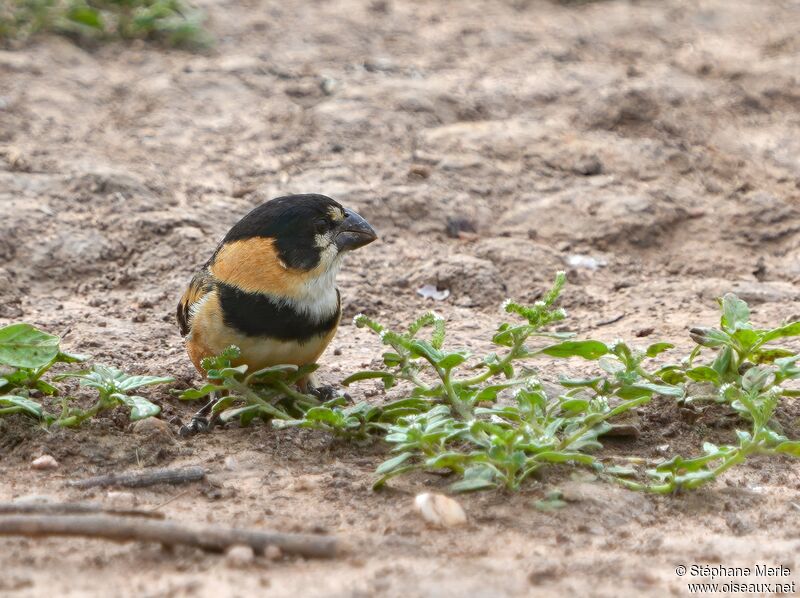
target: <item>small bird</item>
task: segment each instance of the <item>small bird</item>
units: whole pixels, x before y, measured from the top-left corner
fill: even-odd
[[[235,365],[246,364],[250,371],[281,364],[305,365],[315,363],[335,335],[341,316],[341,297],[335,281],[344,254],[373,242],[378,237],[370,224],[354,211],[346,208],[327,196],[316,194],[301,194],[272,199],[251,211],[231,228],[205,265],[195,274],[177,306],[177,318],[190,358],[200,373],[205,374],[200,364],[204,358],[218,354],[231,345],[239,347],[241,354]],[[186,433],[197,432],[208,423],[204,418],[211,410],[214,400],[196,414]],[[305,390],[313,390],[313,381],[305,380],[299,385]]]

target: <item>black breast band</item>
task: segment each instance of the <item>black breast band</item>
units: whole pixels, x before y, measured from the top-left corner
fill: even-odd
[[[327,318],[319,322],[312,321],[308,315],[298,312],[290,306],[281,304],[264,294],[246,292],[225,283],[218,283],[217,290],[226,325],[248,336],[262,336],[287,341],[305,342],[315,336],[320,336],[329,332],[337,326],[341,315],[340,295],[337,288],[337,310]]]

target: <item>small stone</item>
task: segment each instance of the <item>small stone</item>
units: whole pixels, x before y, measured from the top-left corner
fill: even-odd
[[[255,556],[253,549],[249,546],[243,545],[234,545],[227,549],[225,559],[228,566],[236,568],[248,566],[254,562]]]
[[[57,469],[59,465],[55,458],[50,455],[42,455],[31,462],[31,467],[36,470],[50,470]]]
[[[265,558],[269,560],[274,561],[281,559],[284,556],[281,550],[278,546],[270,545],[265,548],[264,553]]]
[[[601,161],[596,155],[582,156],[575,164],[573,168],[573,171],[584,176],[594,176],[602,173],[603,167]]]
[[[108,491],[106,494],[106,498],[111,507],[118,509],[129,509],[135,507],[136,503],[136,497],[132,492],[122,491]]]
[[[290,486],[289,489],[296,491],[309,491],[318,488],[320,483],[320,476],[308,475],[297,477]]]
[[[238,469],[238,461],[234,456],[230,455],[225,458],[223,466],[225,470],[234,471]]]
[[[138,435],[149,436],[158,436],[171,439],[173,435],[168,423],[164,420],[153,417],[149,417],[132,423],[132,432]]]
[[[466,524],[467,520],[466,514],[460,504],[453,499],[441,494],[431,493],[423,493],[416,496],[414,502],[415,508],[420,514],[424,520],[432,525],[440,527],[453,527]]]

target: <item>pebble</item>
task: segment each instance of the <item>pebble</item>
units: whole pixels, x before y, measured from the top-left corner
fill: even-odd
[[[164,420],[153,417],[149,417],[132,423],[132,430],[136,435],[151,436],[156,436],[166,438],[172,438],[173,434],[168,423]]]
[[[50,455],[42,455],[31,462],[31,467],[36,470],[50,470],[57,469],[59,465],[55,458]]]
[[[423,493],[416,496],[414,503],[415,508],[425,521],[435,526],[442,527],[453,527],[466,524],[467,520],[466,514],[459,502],[442,494],[432,493]]]
[[[272,561],[278,560],[282,558],[283,554],[281,549],[277,546],[273,545],[270,545],[265,548],[264,553],[265,558]]]
[[[106,494],[106,498],[111,507],[118,509],[129,509],[135,507],[136,503],[136,497],[132,492],[122,491],[108,491]]]
[[[225,559],[227,565],[231,567],[244,567],[254,563],[255,555],[253,550],[250,546],[242,545],[234,545],[227,549]]]

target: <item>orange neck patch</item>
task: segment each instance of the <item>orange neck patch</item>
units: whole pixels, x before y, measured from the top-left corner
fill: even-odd
[[[237,287],[243,291],[251,293],[266,293],[274,295],[295,298],[301,294],[305,284],[322,273],[324,266],[320,266],[308,271],[292,269],[282,262],[275,247],[274,239],[254,237],[225,244],[216,255],[209,271],[217,280]]]

